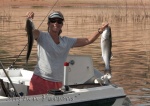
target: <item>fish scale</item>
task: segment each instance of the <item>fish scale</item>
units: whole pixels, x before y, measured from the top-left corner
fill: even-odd
[[[101,45],[102,58],[104,62],[105,66],[105,72],[103,73],[108,73],[106,72],[111,73],[110,62],[112,54],[111,47],[112,49],[112,40],[111,31],[111,27],[109,26],[105,28],[101,36],[101,40],[100,47]]]

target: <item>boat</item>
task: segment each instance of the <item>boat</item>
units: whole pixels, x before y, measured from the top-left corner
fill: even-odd
[[[51,90],[46,93],[48,94],[33,95],[29,96],[28,93],[28,89],[30,80],[33,74],[33,71],[28,70],[21,68],[8,68],[4,69],[4,66],[0,71],[0,78],[1,82],[0,89],[0,106],[128,106],[126,100],[127,97],[125,93],[123,88],[111,83],[111,82],[108,78],[108,81],[104,80],[104,74],[98,70],[93,67],[93,63],[92,58],[91,56],[83,55],[68,55],[66,62],[64,64],[64,78],[63,87],[58,90]],[[97,80],[100,79],[102,80]]]

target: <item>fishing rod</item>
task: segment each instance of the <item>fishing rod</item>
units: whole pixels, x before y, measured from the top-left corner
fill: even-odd
[[[0,60],[0,64],[5,74],[13,88],[16,96],[19,97],[20,97],[20,95],[17,91],[11,80],[4,67],[1,61]]]
[[[27,46],[29,44],[27,43],[21,51],[15,60],[12,64],[13,65],[10,65],[9,69],[14,67],[15,64],[18,59]],[[37,29],[39,29],[41,25],[42,25],[46,18],[46,16],[47,18],[49,14],[58,2],[60,0],[57,0],[52,7],[48,13],[44,18],[42,22],[40,24]]]

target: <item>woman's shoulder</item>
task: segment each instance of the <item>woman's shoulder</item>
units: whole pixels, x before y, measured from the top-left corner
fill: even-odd
[[[40,35],[49,35],[49,33],[45,31],[40,31],[39,29]]]
[[[49,33],[45,31],[40,31],[39,29],[39,35],[37,39],[39,42],[39,39],[47,39],[47,38],[49,34]]]
[[[60,36],[60,38],[64,41],[69,41],[76,40],[76,38],[73,38],[65,36]]]
[[[67,36],[60,36],[60,38],[65,39],[74,39],[76,38],[72,38]]]
[[[60,36],[61,40],[66,40],[70,39],[70,37],[64,36]]]

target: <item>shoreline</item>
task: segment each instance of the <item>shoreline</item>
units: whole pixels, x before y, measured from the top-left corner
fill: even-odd
[[[85,6],[77,5],[68,6],[62,5],[64,6],[55,6],[58,7],[73,8],[75,7],[88,8],[93,8],[91,7],[96,8],[118,8],[117,6],[113,5],[106,5],[108,6],[104,5],[83,5]],[[50,7],[50,8],[53,6],[41,6],[37,5],[33,6],[23,6],[13,5],[9,7],[14,8],[46,8]],[[143,6],[145,7],[141,6],[137,6],[131,5],[129,6],[119,6],[119,8],[128,8],[129,9],[130,8],[134,8],[134,9],[138,8],[139,10],[139,8],[144,9],[149,9],[150,7],[150,6]]]
[[[22,7],[26,6],[24,7],[29,6],[53,6],[56,2],[56,6],[61,6],[59,7],[63,6],[68,7],[81,6],[79,7],[84,6],[126,6],[124,7],[133,6],[141,6],[146,7],[144,6],[148,7],[150,5],[150,1],[149,0],[145,0],[141,1],[133,0],[127,1],[127,0],[123,2],[122,0],[104,0],[98,1],[100,0],[93,0],[95,1],[91,0],[86,1],[84,0],[56,0],[58,1],[54,0],[56,1],[42,0],[1,0],[0,2],[0,6],[5,7],[17,7],[24,6]]]

